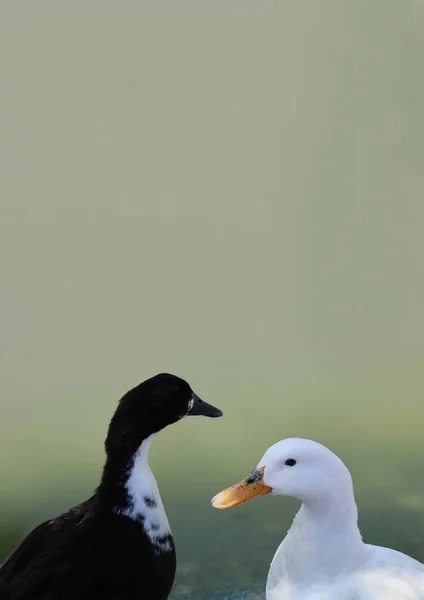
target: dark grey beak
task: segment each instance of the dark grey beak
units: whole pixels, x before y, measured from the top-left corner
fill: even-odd
[[[203,401],[193,392],[192,395],[192,399],[193,403],[191,408],[188,413],[189,416],[204,416],[214,418],[221,417],[223,414],[221,410]]]

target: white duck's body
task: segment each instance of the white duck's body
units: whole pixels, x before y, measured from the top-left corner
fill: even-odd
[[[310,440],[286,439],[269,448],[255,470],[249,477],[217,495],[213,500],[213,505],[218,508],[230,508],[255,496],[268,493],[291,496],[300,499],[302,505],[291,527],[274,556],[268,576],[266,587],[266,600],[424,600],[424,565],[412,558],[395,550],[363,543],[357,523],[358,517],[350,473],[341,460],[327,448]]]
[[[324,522],[313,532],[311,528],[316,518],[303,506],[299,512],[291,528],[275,554],[269,571],[266,588],[266,600],[424,600],[424,566],[414,559],[400,552],[387,548],[364,544],[357,528],[352,527],[351,531],[341,533],[334,521]]]

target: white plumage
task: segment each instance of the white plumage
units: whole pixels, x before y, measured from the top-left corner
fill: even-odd
[[[294,497],[301,501],[302,505],[271,563],[266,586],[266,600],[424,600],[424,565],[412,558],[395,550],[363,543],[357,523],[358,517],[351,476],[343,462],[327,448],[316,442],[294,438],[280,441],[268,449],[255,470],[248,478],[217,495],[212,502],[218,508],[229,508],[260,494],[269,493]]]
[[[410,557],[395,550],[366,544],[362,540],[357,524],[357,510],[350,473],[340,459],[324,446],[308,440],[288,439],[277,443],[267,451],[259,465],[264,467],[264,483],[273,488],[273,493],[285,493],[285,488],[294,496],[302,500],[302,505],[288,533],[275,554],[268,576],[266,594],[267,600],[424,600],[424,565]],[[297,463],[290,468],[284,464],[288,457],[295,459]]]
[[[169,538],[172,534],[168,519],[162,502],[156,481],[148,463],[148,455],[155,433],[142,442],[135,456],[134,461],[125,486],[130,500],[130,506],[116,511],[120,514],[125,515],[136,521],[140,522],[152,544],[156,554],[161,554],[172,551],[172,547]]]

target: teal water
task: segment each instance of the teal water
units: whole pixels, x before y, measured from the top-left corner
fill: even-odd
[[[288,435],[315,439],[329,446],[348,464],[354,478],[362,531],[367,541],[395,547],[422,560],[423,513],[424,280],[422,270],[424,216],[422,162],[424,151],[424,9],[420,0],[295,1],[157,2],[57,2],[17,3],[6,0],[0,4],[0,277],[0,555],[4,557],[32,526],[86,498],[97,483],[103,460],[103,441],[108,422],[122,392],[157,372],[170,371],[187,378],[200,396],[225,410],[220,421],[187,420],[162,433],[153,446],[151,459],[176,540],[179,568],[173,597],[206,600],[261,596],[270,562],[298,507],[294,500],[262,497],[231,511],[214,511],[209,498],[249,472],[269,445]]]

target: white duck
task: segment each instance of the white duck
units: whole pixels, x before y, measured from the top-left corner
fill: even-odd
[[[327,448],[317,442],[295,438],[280,441],[268,449],[255,470],[245,479],[215,496],[211,502],[215,508],[224,509],[236,506],[256,496],[269,493],[297,498],[303,503],[289,531],[279,547],[272,561],[266,585],[266,600],[424,600],[424,565],[412,558],[395,550],[363,543],[357,523],[357,510],[350,473],[341,460]]]

